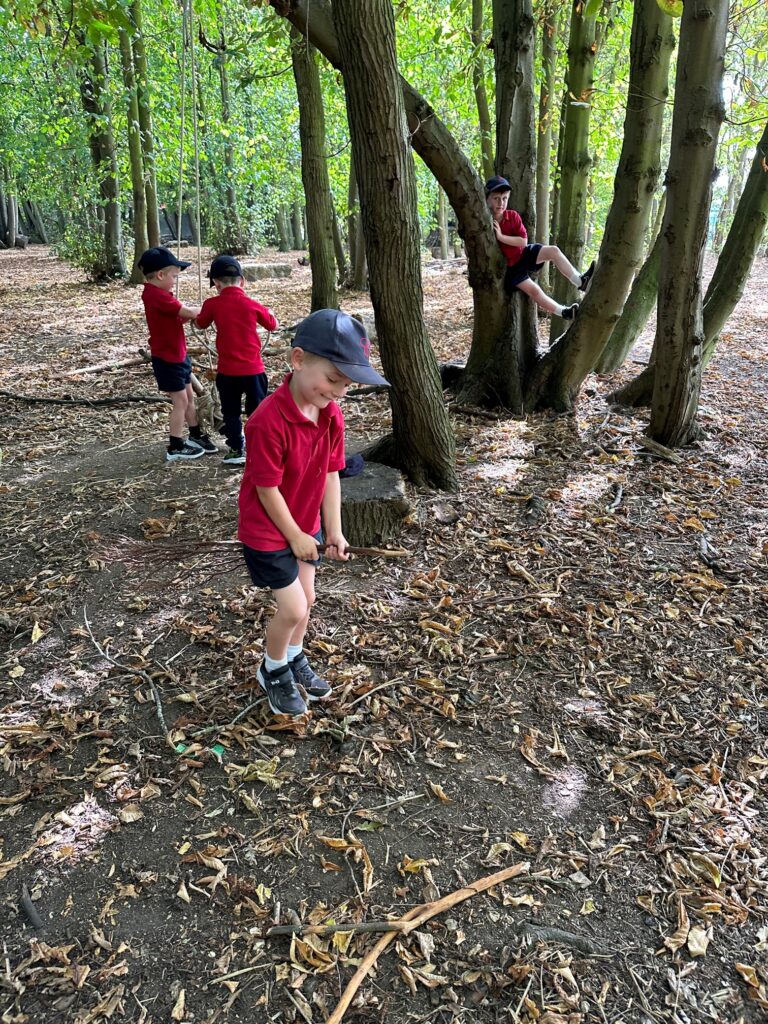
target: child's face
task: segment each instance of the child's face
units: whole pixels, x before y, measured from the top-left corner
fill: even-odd
[[[294,371],[291,386],[294,395],[302,403],[324,409],[332,402],[343,398],[352,381],[340,371],[327,359],[307,353],[298,347],[291,350],[291,364]]]
[[[510,192],[499,190],[491,193],[487,198],[486,201],[494,220],[498,221],[506,210],[509,202]]]
[[[174,292],[181,268],[169,266],[157,272],[154,279],[154,283],[161,288],[169,292]]]

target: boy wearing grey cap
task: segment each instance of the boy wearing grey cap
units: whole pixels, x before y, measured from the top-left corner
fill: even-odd
[[[339,310],[317,310],[300,323],[292,342],[291,369],[280,387],[261,403],[246,424],[246,465],[240,491],[238,534],[252,581],[257,586],[271,588],[277,608],[267,627],[264,658],[256,676],[274,714],[301,715],[307,710],[307,701],[321,700],[331,695],[331,686],[311,669],[302,646],[315,596],[315,570],[319,563],[318,546],[325,534],[325,551],[330,559],[346,560],[348,544],[342,533],[339,471],[345,467],[343,414],[337,403],[352,383],[389,385],[370,365],[370,344],[360,323]]]
[[[243,286],[243,270],[238,260],[229,255],[222,255],[213,260],[209,273],[210,285],[216,288],[217,295],[205,301],[195,321],[196,326],[204,329],[215,323],[218,360],[216,385],[220,398],[224,423],[222,431],[228,443],[228,450],[222,462],[229,466],[242,466],[245,462],[244,439],[241,419],[243,396],[245,400],[245,414],[247,419],[267,394],[268,382],[262,357],[258,326],[273,332],[277,327],[277,321],[270,310],[246,295]]]

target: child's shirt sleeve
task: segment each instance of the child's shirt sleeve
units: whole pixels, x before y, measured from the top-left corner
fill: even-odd
[[[200,328],[205,329],[211,326],[215,318],[215,298],[210,298],[205,300],[202,306],[200,314],[195,318],[195,322]]]
[[[257,323],[268,331],[274,331],[278,326],[277,321],[271,311],[253,299],[255,308]]]
[[[345,456],[345,430],[343,414],[338,407],[334,411],[335,414],[330,425],[330,450],[329,457],[328,472],[337,472],[345,468],[346,461]]]
[[[249,455],[248,476],[252,485],[258,487],[279,487],[283,480],[286,445],[286,438],[278,420],[262,418],[259,422],[257,430],[250,420],[246,426],[246,442]]]
[[[522,237],[527,243],[527,232],[524,224],[518,212],[514,210],[508,210],[506,213],[507,222],[503,227],[504,235]]]

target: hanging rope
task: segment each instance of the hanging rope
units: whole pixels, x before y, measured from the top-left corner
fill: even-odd
[[[200,193],[199,145],[198,134],[198,83],[197,79],[194,40],[195,38],[193,0],[189,0],[190,46],[190,59],[192,83],[193,129],[194,157],[195,189],[195,211],[197,231],[198,297],[202,304],[203,298],[201,240]]]
[[[177,238],[177,259],[180,258],[182,227],[183,205],[184,159],[185,107],[186,91],[186,60],[187,38],[187,8],[186,0],[182,5],[181,77],[181,95],[179,145],[179,177],[176,232]],[[178,279],[175,290],[178,294]]]

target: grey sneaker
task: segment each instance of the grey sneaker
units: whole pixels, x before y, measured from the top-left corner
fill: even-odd
[[[580,291],[586,291],[588,287],[595,270],[596,262],[593,260],[587,270],[582,274],[580,283],[578,287]]]
[[[268,671],[263,661],[257,672],[257,677],[259,684],[266,694],[270,708],[274,714],[281,714],[295,716],[303,715],[307,711],[307,707],[295,685],[293,674],[287,665],[272,671]]]
[[[222,462],[228,466],[240,466],[244,465],[246,461],[245,452],[229,449],[224,456]]]
[[[166,452],[166,461],[168,462],[193,460],[201,457],[204,453],[203,449],[199,446],[193,446],[185,442],[181,448],[175,449],[168,448]]]
[[[310,701],[324,700],[332,695],[332,688],[328,682],[316,674],[309,664],[306,655],[302,652],[289,662],[289,667],[296,683],[301,685],[306,692]]]
[[[202,434],[196,438],[189,437],[186,443],[191,446],[199,448],[203,453],[213,453],[218,452],[218,446],[211,440],[207,434]]]

